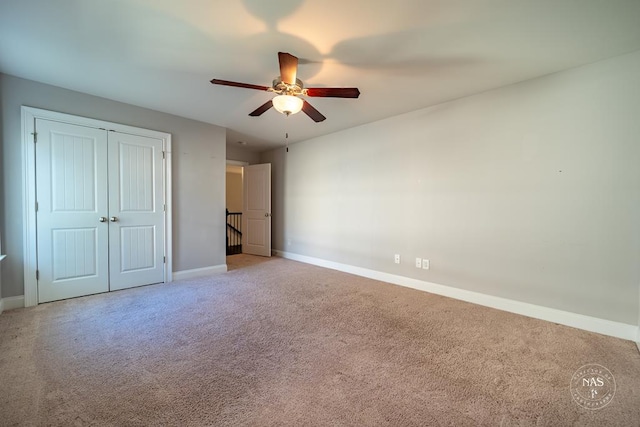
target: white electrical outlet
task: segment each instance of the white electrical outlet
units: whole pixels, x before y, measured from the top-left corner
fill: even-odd
[[[427,259],[423,259],[422,262],[422,268],[426,270],[428,270],[430,267],[430,261]]]
[[[420,258],[416,258],[415,263],[416,268],[421,268],[422,266],[422,259]]]
[[[400,264],[401,260],[400,259],[400,254],[395,254],[394,258],[394,262],[397,264]]]

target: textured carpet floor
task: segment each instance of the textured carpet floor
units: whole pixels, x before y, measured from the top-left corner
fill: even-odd
[[[8,311],[0,316],[0,425],[171,425],[190,426],[213,425],[390,425],[464,426],[468,425],[523,426],[602,425],[636,426],[640,424],[640,354],[632,343],[279,258],[265,259],[241,255],[229,258],[229,273],[40,305],[34,308]],[[573,373],[588,362],[606,366],[615,376],[617,390],[611,404],[599,410],[584,410],[571,399],[569,384]]]

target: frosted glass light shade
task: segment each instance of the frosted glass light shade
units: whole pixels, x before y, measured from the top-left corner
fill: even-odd
[[[303,100],[299,97],[288,95],[279,95],[274,97],[272,101],[274,107],[277,111],[286,115],[295,114],[301,111],[303,104]]]

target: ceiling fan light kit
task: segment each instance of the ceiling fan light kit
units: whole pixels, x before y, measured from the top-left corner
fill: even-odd
[[[277,95],[272,99],[273,107],[279,112],[287,116],[298,113],[302,110],[303,104],[303,100],[297,96],[289,95]]]
[[[261,115],[272,107],[286,116],[302,111],[316,122],[321,122],[327,118],[300,96],[319,97],[358,98],[361,92],[356,88],[304,88],[303,82],[297,78],[298,58],[288,53],[279,52],[278,56],[280,68],[280,76],[273,81],[271,87],[236,82],[217,79],[212,79],[211,84],[223,85],[272,92],[278,95],[249,114],[249,116],[255,117]]]

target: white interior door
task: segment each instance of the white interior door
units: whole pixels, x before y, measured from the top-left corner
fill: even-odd
[[[108,221],[107,182],[107,132],[103,130],[38,119],[36,125],[38,136],[36,152],[37,217],[38,278],[38,302],[44,302],[109,291]]]
[[[245,166],[243,173],[243,228],[242,249],[243,253],[271,257],[271,164],[260,164],[256,165]]]
[[[163,185],[163,140],[109,131],[109,241],[110,263],[110,289],[115,290],[149,284],[164,282],[164,208]]]

